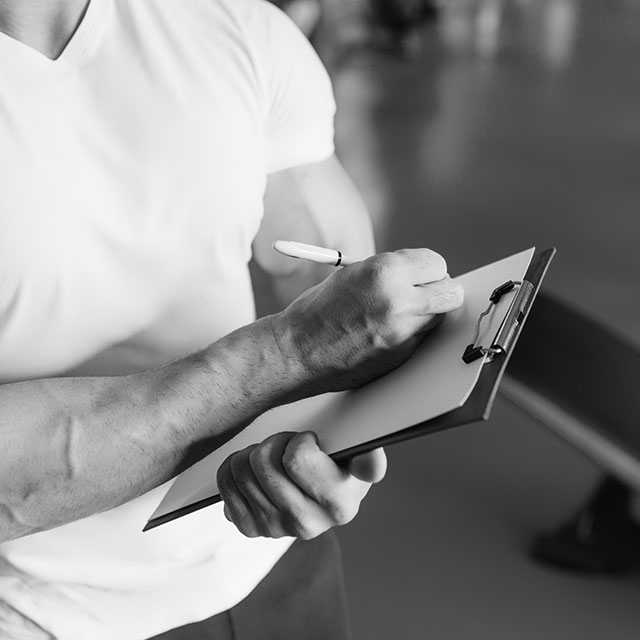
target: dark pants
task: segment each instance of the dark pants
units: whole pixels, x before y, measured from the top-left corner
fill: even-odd
[[[204,621],[183,626],[157,636],[150,640],[303,640],[351,640],[350,626],[342,572],[340,549],[335,534],[331,531],[311,541],[296,541],[268,575],[253,591],[250,595],[233,608]]]

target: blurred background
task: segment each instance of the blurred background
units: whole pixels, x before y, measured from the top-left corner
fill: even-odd
[[[412,0],[306,0],[282,3],[310,35],[333,76],[338,107],[337,152],[365,198],[372,213],[379,250],[426,245],[446,256],[452,276],[531,246],[559,248],[544,286],[640,349],[640,75],[640,2],[627,0],[445,0],[435,3]],[[532,562],[528,554],[534,536],[561,523],[586,499],[602,474],[595,465],[503,398],[498,398],[490,421],[390,447],[388,478],[371,492],[355,521],[340,530],[355,638],[365,640],[396,638],[452,640],[476,638],[623,640],[640,638],[640,573],[633,570],[614,576],[565,572]]]

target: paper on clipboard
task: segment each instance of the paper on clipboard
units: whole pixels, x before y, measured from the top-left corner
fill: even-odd
[[[478,316],[486,309],[491,292],[507,280],[522,280],[536,250],[530,249],[457,277],[465,291],[465,302],[462,308],[448,315],[445,320],[401,367],[354,391],[325,394],[274,409],[264,414],[223,446],[178,476],[148,522],[169,521],[173,513],[178,518],[188,506],[209,500],[218,493],[216,474],[219,467],[230,454],[282,431],[316,431],[324,451],[333,454],[431,419],[462,406],[475,386],[486,356],[467,365],[461,358],[466,346],[471,342]],[[485,321],[479,339],[490,342],[500,329],[517,291],[512,291],[504,296]]]

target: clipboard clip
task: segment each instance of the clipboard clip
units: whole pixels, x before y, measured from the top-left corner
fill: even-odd
[[[486,355],[491,359],[499,355],[507,353],[516,334],[516,330],[526,317],[531,303],[534,286],[529,281],[513,281],[509,280],[495,289],[489,297],[489,307],[479,316],[475,326],[475,331],[472,343],[467,346],[462,356],[462,360],[468,364]],[[514,299],[512,305],[491,346],[487,347],[477,344],[480,334],[480,330],[483,319],[488,316],[504,295],[517,287],[520,288]]]

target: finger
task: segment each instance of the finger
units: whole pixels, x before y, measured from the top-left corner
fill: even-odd
[[[315,434],[306,432],[295,435],[288,443],[282,458],[284,468],[295,484],[315,502],[329,518],[332,524],[346,524],[356,515],[363,492],[363,483],[337,464],[319,448]]]
[[[385,452],[383,448],[378,448],[374,450],[351,458],[346,468],[351,475],[367,483],[376,483],[382,480],[386,474],[387,466],[387,460]]]
[[[283,461],[288,444],[298,434],[290,433],[280,433],[268,438],[251,452],[250,463],[255,476],[268,499],[278,510],[280,521],[287,534],[306,539],[314,537],[325,531],[333,524],[319,505],[302,489],[296,483],[286,471]]]
[[[447,276],[447,265],[445,259],[438,253],[429,249],[423,248],[417,249],[404,249],[394,252],[400,257],[404,259],[411,270],[411,283],[415,285],[434,282],[441,280]]]
[[[462,287],[458,282],[447,277],[439,281],[415,287],[417,311],[418,315],[433,315],[451,312],[461,307],[464,301],[464,291]]]
[[[235,525],[239,531],[248,537],[257,537],[259,532],[249,506],[236,485],[231,472],[231,466],[230,456],[223,463],[219,469],[217,475],[217,482],[221,497],[224,503],[224,516]]]
[[[261,445],[253,445],[233,454],[230,458],[230,466],[232,477],[250,512],[260,535],[272,537],[281,537],[286,535],[284,529],[278,509],[268,498],[264,492],[252,469],[250,462],[251,453]]]

